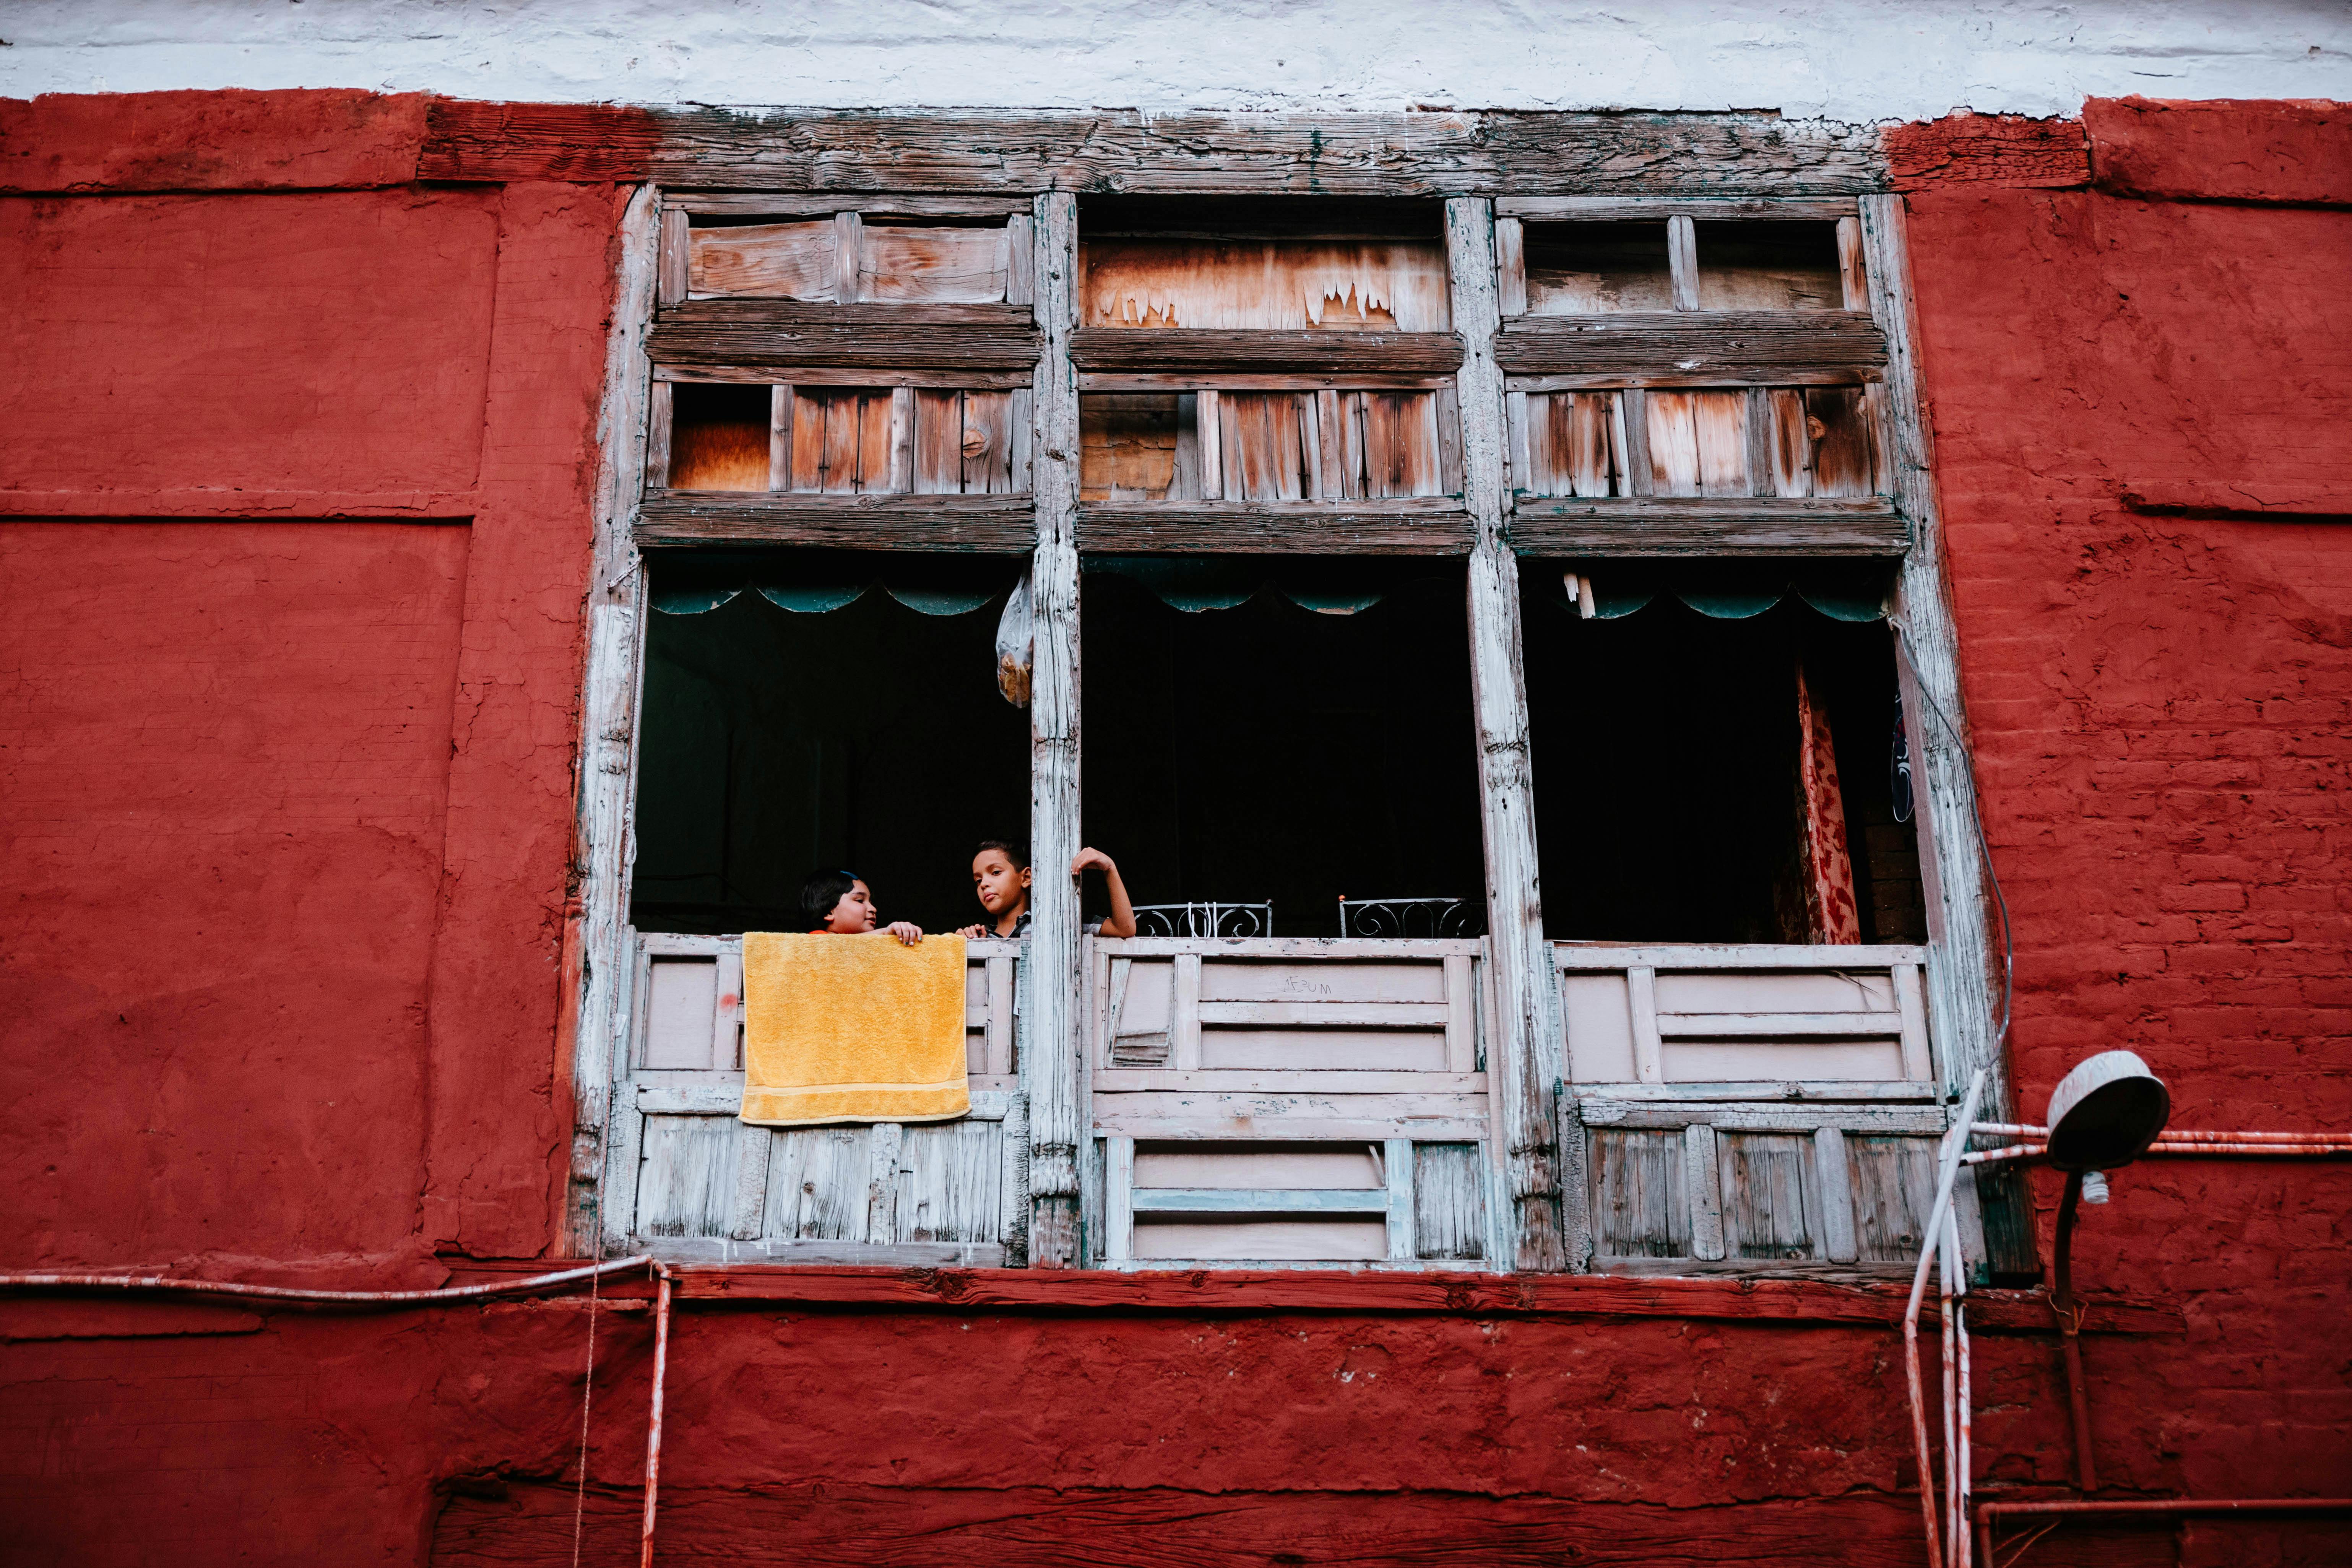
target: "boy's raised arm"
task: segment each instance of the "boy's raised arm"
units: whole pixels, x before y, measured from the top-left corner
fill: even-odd
[[[1097,934],[1107,937],[1131,937],[1137,933],[1137,922],[1131,900],[1115,862],[1100,850],[1083,847],[1072,862],[1072,876],[1081,876],[1089,868],[1100,869],[1105,875],[1112,906],[1110,914],[1100,925]]]

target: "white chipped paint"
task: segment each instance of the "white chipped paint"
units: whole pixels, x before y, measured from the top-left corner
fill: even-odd
[[[0,9],[0,95],[228,88],[361,88],[494,100],[905,108],[934,106],[1276,109],[1521,108],[1774,109],[1794,118],[1864,121],[1933,118],[1959,108],[2042,115],[2076,112],[2085,96],[2352,99],[2352,8],[2336,0],[2096,0],[2084,4],[1850,0],[1841,4],[1658,0],[1619,5],[1512,0],[810,0],[799,5],[654,0],[16,0]]]

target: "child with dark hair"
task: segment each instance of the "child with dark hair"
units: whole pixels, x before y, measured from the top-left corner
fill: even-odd
[[[879,915],[866,883],[854,873],[836,869],[820,869],[810,874],[803,882],[800,901],[803,918],[811,923],[813,932],[857,935],[876,932]],[[912,922],[898,921],[881,928],[908,946],[921,942],[923,932]]]
[[[1026,847],[1002,840],[987,840],[981,844],[971,864],[975,890],[989,920],[962,929],[959,933],[968,938],[987,937],[1015,939],[1027,935],[1030,923],[1029,892],[1034,877]],[[1087,847],[1072,861],[1071,874],[1076,878],[1091,868],[1104,872],[1112,903],[1111,914],[1095,929],[1095,934],[1116,937],[1135,935],[1136,921],[1129,896],[1114,861],[1101,851]]]

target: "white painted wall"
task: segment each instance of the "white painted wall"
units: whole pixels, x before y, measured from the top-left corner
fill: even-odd
[[[2338,0],[2086,0],[2072,5],[2032,0],[1852,0],[1808,5],[1766,0],[1631,0],[1613,5],[1561,0],[812,0],[795,5],[677,0],[10,0],[0,7],[0,95],[205,88],[352,87],[499,100],[735,104],[1276,109],[1515,108],[1777,109],[1792,117],[1860,121],[1934,118],[1959,107],[2042,115],[2076,112],[2085,96],[2352,99],[2352,6]]]

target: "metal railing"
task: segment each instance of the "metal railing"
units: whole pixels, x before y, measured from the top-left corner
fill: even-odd
[[[1139,937],[1263,937],[1272,935],[1272,902],[1234,903],[1210,901],[1134,906]]]
[[[1459,898],[1350,899],[1343,895],[1339,899],[1339,933],[1342,938],[1451,938],[1475,934],[1477,910]]]

